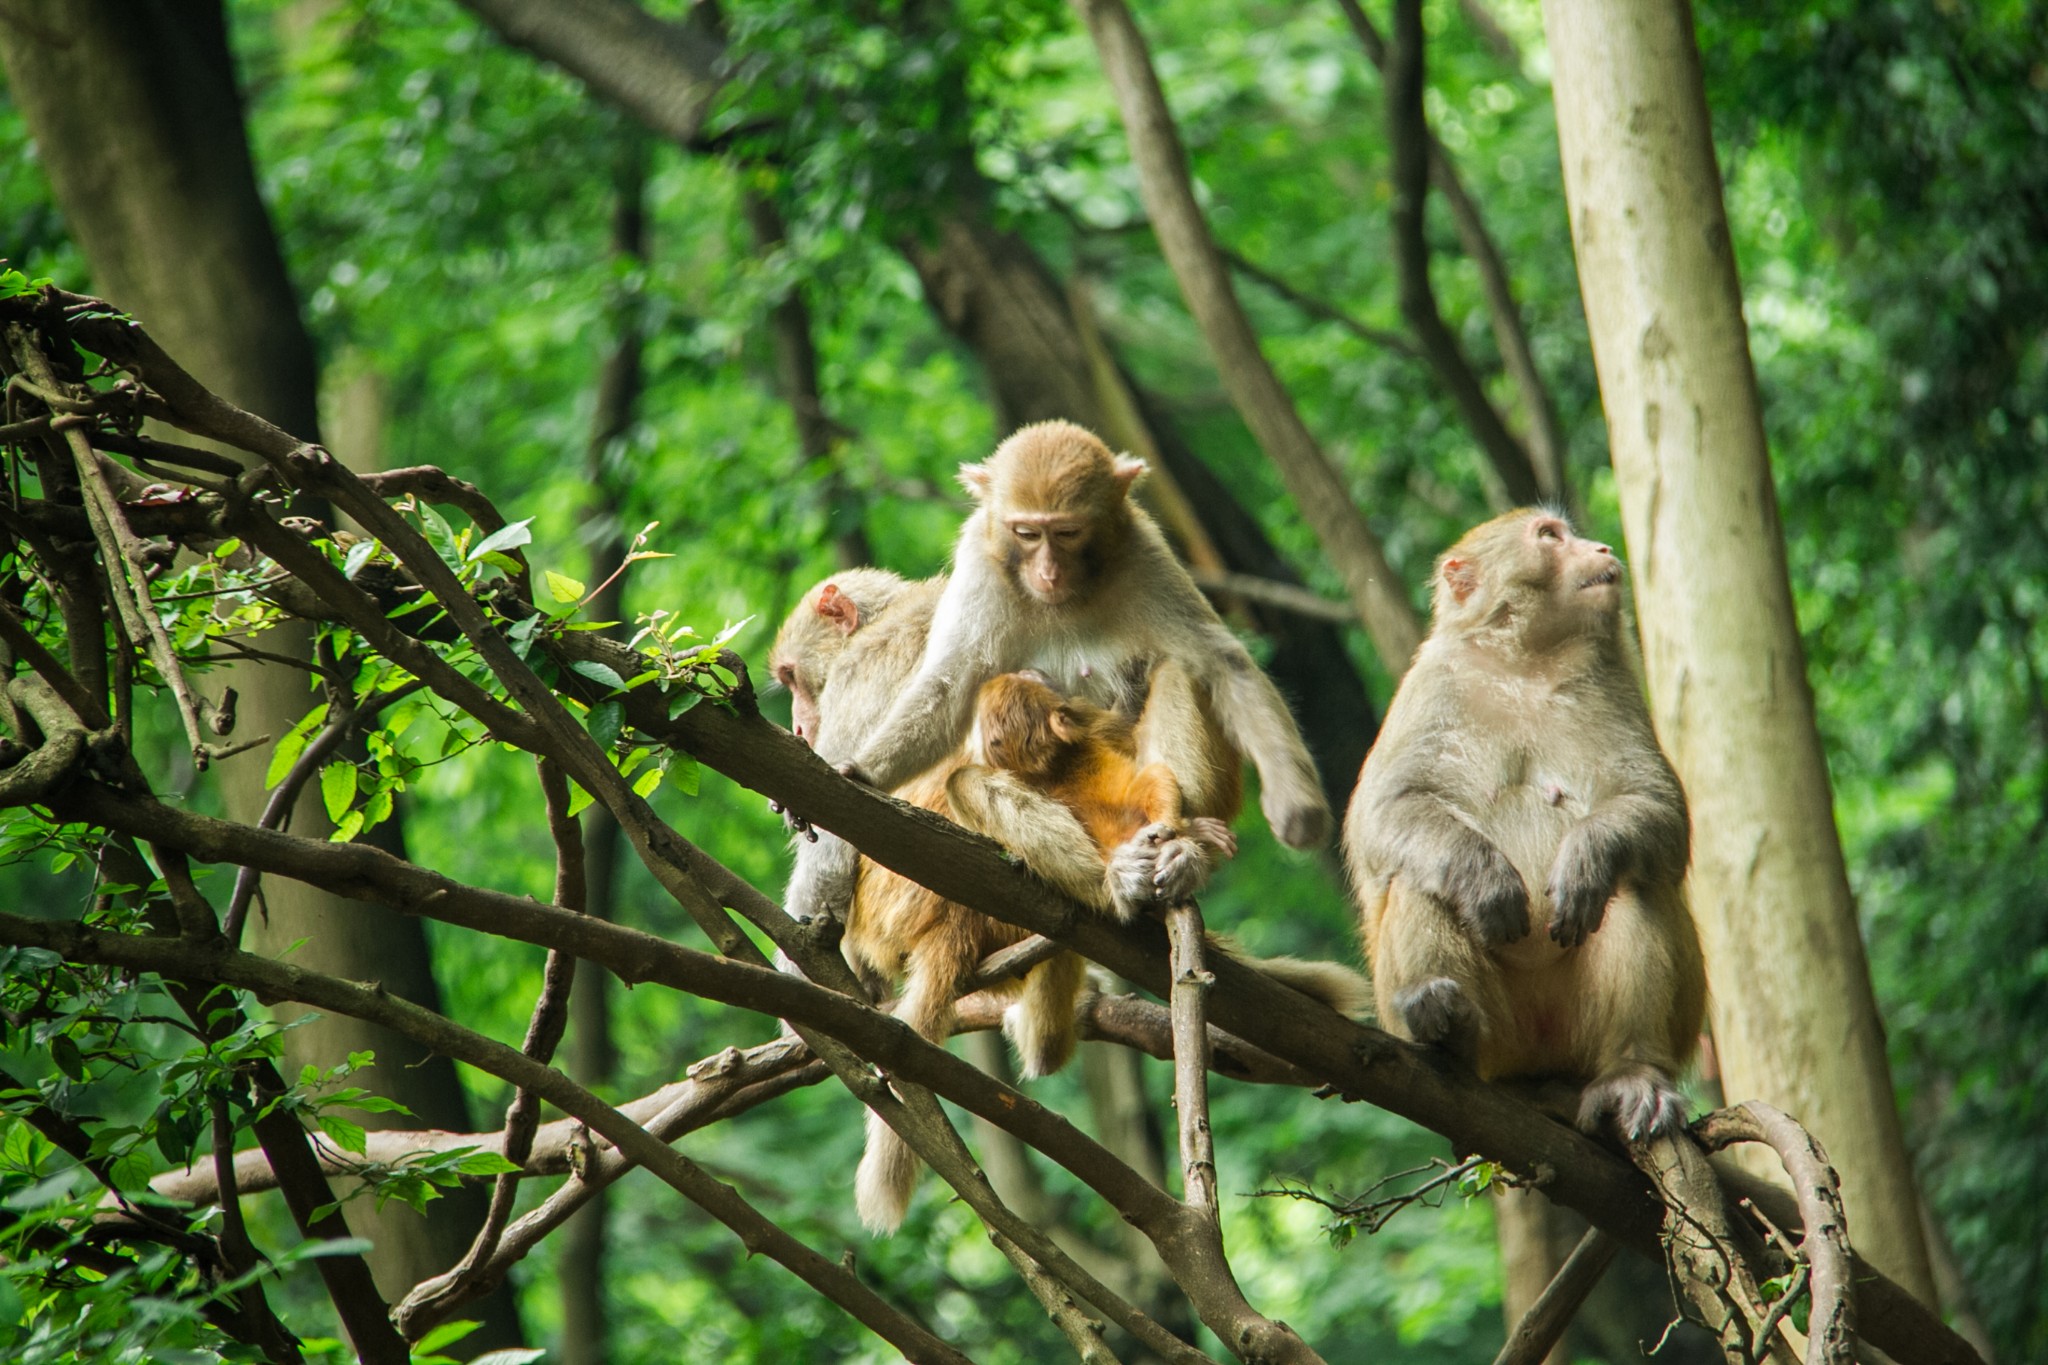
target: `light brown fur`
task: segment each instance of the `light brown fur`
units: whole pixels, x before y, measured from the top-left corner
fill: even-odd
[[[1606,546],[1580,539],[1554,514],[1524,509],[1472,530],[1438,562],[1433,627],[1396,696],[1346,815],[1344,837],[1382,1024],[1399,1035],[1453,1049],[1486,1077],[1558,1076],[1586,1087],[1579,1119],[1588,1128],[1611,1118],[1631,1137],[1667,1131],[1684,1122],[1684,1104],[1671,1079],[1692,1055],[1706,1004],[1703,960],[1682,890],[1690,836],[1683,793],[1657,742],[1621,635],[1620,566]]]
[[[890,790],[954,752],[970,724],[975,689],[998,674],[1028,668],[1044,673],[1060,693],[1139,717],[1134,737],[1142,760],[1172,768],[1188,813],[1228,820],[1242,803],[1241,766],[1247,757],[1259,768],[1264,810],[1278,837],[1293,847],[1312,847],[1326,840],[1331,818],[1306,749],[1281,697],[1168,550],[1156,524],[1127,497],[1143,462],[1115,455],[1095,436],[1070,422],[1043,422],[1019,429],[983,463],[962,466],[962,480],[980,504],[961,529],[950,579],[935,611],[925,654],[882,723],[872,727],[845,771]]]

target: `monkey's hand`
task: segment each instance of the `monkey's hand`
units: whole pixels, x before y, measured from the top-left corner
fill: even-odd
[[[1491,843],[1476,837],[1466,842],[1443,870],[1441,896],[1453,906],[1460,920],[1486,948],[1518,941],[1529,933],[1530,922],[1527,887],[1513,864]]]
[[[1112,852],[1106,873],[1116,918],[1125,923],[1135,921],[1147,908],[1184,901],[1205,886],[1211,867],[1210,845],[1184,834],[1174,823],[1161,821],[1148,825]]]
[[[1194,817],[1185,821],[1187,837],[1209,845],[1223,859],[1234,858],[1238,848],[1237,838],[1227,822],[1211,817]]]
[[[771,812],[782,817],[786,830],[793,835],[801,835],[808,841],[816,843],[818,836],[810,821],[776,801],[771,800],[768,804]]]
[[[841,775],[855,782],[871,787],[875,785],[873,781],[857,762],[847,761],[835,765],[835,770]]]
[[[1582,824],[1566,834],[1552,868],[1547,887],[1552,908],[1547,930],[1550,938],[1564,948],[1581,946],[1603,923],[1605,911],[1616,890],[1618,872],[1597,839],[1587,833],[1587,826]]]

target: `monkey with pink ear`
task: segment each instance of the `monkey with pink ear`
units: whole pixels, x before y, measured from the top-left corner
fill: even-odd
[[[1682,889],[1689,857],[1689,819],[1683,791],[1655,736],[1622,628],[1622,567],[1608,546],[1579,537],[1560,516],[1523,509],[1473,529],[1438,561],[1432,627],[1396,693],[1347,811],[1343,837],[1382,1026],[1414,1041],[1449,1048],[1487,1078],[1553,1076],[1584,1086],[1578,1121],[1589,1130],[1609,1121],[1631,1139],[1666,1133],[1684,1124],[1686,1106],[1673,1078],[1695,1049],[1707,999],[1703,957]]]

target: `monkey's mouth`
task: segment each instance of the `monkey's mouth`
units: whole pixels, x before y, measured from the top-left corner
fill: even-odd
[[[1621,576],[1620,564],[1616,563],[1611,565],[1600,573],[1588,578],[1582,582],[1581,588],[1586,589],[1618,583]]]

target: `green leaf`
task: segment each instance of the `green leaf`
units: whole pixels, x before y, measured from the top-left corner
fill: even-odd
[[[701,768],[697,760],[690,754],[677,751],[666,769],[666,775],[670,784],[687,795],[693,797],[699,794]]]
[[[530,1365],[545,1358],[546,1352],[545,1348],[505,1348],[485,1353],[472,1359],[468,1365]]]
[[[531,543],[532,537],[530,526],[533,518],[529,517],[509,524],[498,531],[488,536],[469,551],[467,558],[470,562],[474,562],[493,552],[501,552]]]
[[[225,559],[231,556],[240,549],[242,543],[240,539],[232,537],[218,544],[212,553],[213,557],[217,559]]]
[[[660,784],[664,775],[664,770],[660,767],[651,767],[633,783],[632,789],[635,795],[646,800]]]
[[[586,719],[586,728],[595,742],[602,748],[609,748],[617,739],[623,728],[623,705],[616,701],[606,701],[592,707]]]
[[[108,1171],[110,1179],[116,1187],[125,1191],[137,1191],[146,1187],[155,1170],[155,1164],[144,1147],[138,1144],[111,1163]]]
[[[498,1153],[480,1150],[465,1155],[455,1168],[461,1174],[467,1176],[491,1176],[517,1173],[521,1168]]]
[[[329,842],[344,843],[352,841],[364,828],[366,821],[365,809],[359,808],[350,811],[340,820],[329,838]]]
[[[578,815],[594,802],[594,797],[572,779],[570,783],[570,797],[565,815],[572,818]]]
[[[343,570],[344,577],[353,580],[361,569],[377,551],[378,543],[373,540],[362,540],[351,546],[344,561]]]
[[[671,697],[668,706],[668,718],[674,720],[690,710],[703,699],[703,694],[689,689],[684,689]]]
[[[480,1323],[467,1320],[459,1320],[442,1324],[430,1330],[414,1345],[413,1350],[416,1355],[430,1354],[463,1339],[478,1329]]]
[[[616,691],[623,691],[626,687],[625,681],[617,671],[604,663],[592,660],[572,660],[569,665],[572,671],[590,680],[607,686]]]
[[[339,823],[352,805],[357,791],[358,774],[354,764],[344,761],[327,764],[322,770],[320,782],[323,802],[330,820]]]
[[[75,1041],[65,1034],[59,1033],[50,1038],[48,1046],[53,1062],[63,1074],[75,1081],[85,1081],[87,1072],[84,1059]]]
[[[545,585],[555,601],[562,603],[571,603],[579,600],[585,595],[586,589],[582,582],[550,570],[544,572]]]
[[[318,1115],[317,1120],[323,1132],[339,1146],[358,1155],[366,1154],[366,1131],[362,1125],[334,1114],[323,1112]]]
[[[328,709],[327,704],[323,702],[313,708],[276,743],[266,774],[265,783],[266,789],[273,788],[282,781],[305,748],[314,729],[323,723]]]

